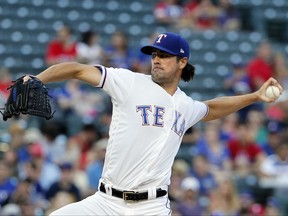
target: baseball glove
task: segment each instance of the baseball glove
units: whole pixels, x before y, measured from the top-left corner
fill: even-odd
[[[3,109],[4,111],[0,113],[3,115],[3,120],[5,121],[9,118],[21,114],[19,113],[32,115],[42,117],[48,120],[52,118],[54,113],[51,108],[50,100],[50,96],[48,94],[48,90],[44,84],[37,78],[33,76],[29,76],[32,77],[27,82],[23,82],[23,76],[14,81],[7,90],[11,90],[6,103]]]

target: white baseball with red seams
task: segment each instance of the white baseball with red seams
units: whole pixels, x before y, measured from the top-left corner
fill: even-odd
[[[277,99],[280,95],[280,91],[278,87],[274,86],[270,85],[272,86],[270,86],[266,89],[266,93],[265,93],[267,97],[271,98],[272,99]]]

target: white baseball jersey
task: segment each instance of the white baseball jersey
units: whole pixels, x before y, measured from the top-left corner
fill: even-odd
[[[172,97],[160,86],[152,81],[151,76],[132,72],[125,69],[106,68],[102,66],[99,66],[102,72],[102,77],[99,86],[105,90],[111,97],[113,105],[113,115],[109,133],[110,137],[107,149],[104,167],[102,177],[103,182],[107,184],[111,184],[116,188],[128,190],[140,190],[154,187],[158,187],[170,184],[171,167],[180,145],[183,136],[186,130],[202,119],[208,112],[208,108],[206,104],[196,101],[189,97],[182,91],[178,88]]]

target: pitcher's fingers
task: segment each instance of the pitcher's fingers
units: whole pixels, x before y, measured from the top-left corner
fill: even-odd
[[[284,90],[284,89],[281,85],[280,83],[276,83],[275,85],[279,88],[281,94]]]
[[[273,77],[272,80],[273,78],[272,83],[273,85],[279,88],[280,93],[282,93],[284,90],[280,83],[275,79]]]
[[[268,82],[273,85],[277,84],[278,82],[275,78],[271,77],[268,79]]]
[[[281,93],[285,90],[283,88],[277,80],[272,77],[270,78],[269,78],[268,82],[269,82],[271,86],[271,84],[279,88],[280,93]]]

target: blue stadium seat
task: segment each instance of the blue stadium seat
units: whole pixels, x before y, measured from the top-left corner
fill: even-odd
[[[250,32],[249,39],[250,41],[254,43],[259,43],[262,39],[263,41],[263,35],[261,33],[257,32],[252,32],[251,34]]]
[[[229,45],[226,41],[222,40],[221,40],[217,42],[216,45],[216,50],[220,52],[224,52],[228,50],[229,49]]]

